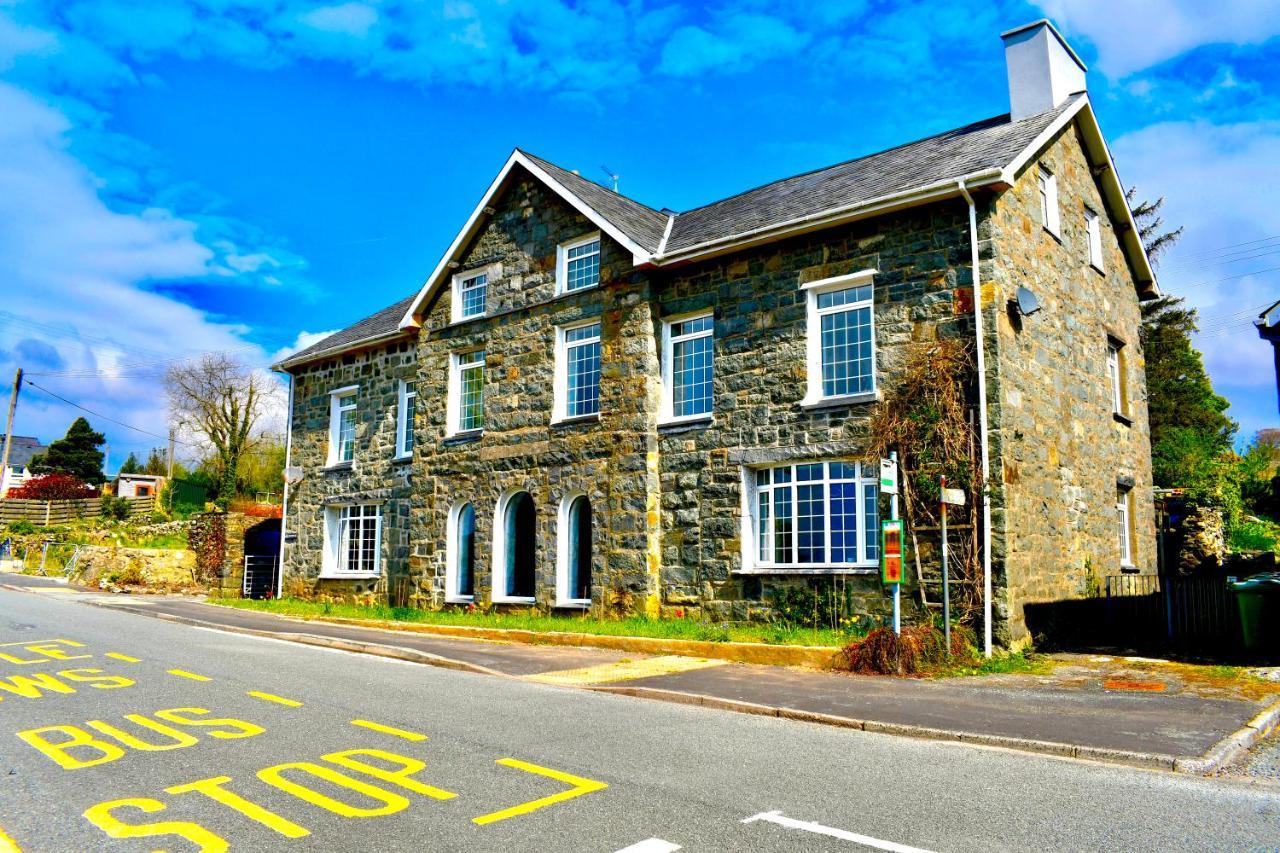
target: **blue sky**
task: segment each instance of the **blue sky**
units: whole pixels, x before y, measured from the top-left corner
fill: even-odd
[[[1090,66],[1089,88],[1124,180],[1146,196],[1167,196],[1166,219],[1187,232],[1160,267],[1162,286],[1201,308],[1205,359],[1245,437],[1278,421],[1270,351],[1249,324],[1250,317],[1280,294],[1280,3],[1220,0],[1212,6],[1180,0],[1006,0],[954,4],[808,0],[721,4],[556,2],[300,3],[293,0],[108,0],[55,3],[0,1],[0,378],[22,363],[41,387],[130,425],[166,432],[159,376],[167,360],[226,349],[258,364],[415,291],[512,148],[518,145],[603,182],[602,164],[621,174],[622,191],[656,207],[688,208],[758,184],[1004,112],[1008,102],[999,31],[1042,16],[1052,17]],[[78,412],[37,389],[25,390],[16,432],[56,439]],[[114,462],[159,441],[90,416],[109,435]]]

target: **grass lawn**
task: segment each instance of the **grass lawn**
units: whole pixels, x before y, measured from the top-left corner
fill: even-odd
[[[232,607],[303,617],[331,616],[344,618],[398,621],[426,624],[551,632],[561,632],[720,642],[750,642],[780,645],[843,646],[857,638],[855,634],[828,629],[812,629],[776,624],[732,624],[704,623],[687,619],[661,620],[635,617],[617,620],[602,620],[589,616],[558,616],[519,614],[489,614],[456,610],[428,611],[411,608],[314,602],[287,598],[278,600],[212,599],[208,602]]]

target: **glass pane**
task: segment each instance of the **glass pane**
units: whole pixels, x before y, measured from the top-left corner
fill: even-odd
[[[799,481],[813,481],[822,479],[822,463],[812,463],[796,466],[796,479]]]
[[[818,294],[817,301],[819,309],[832,308],[852,303],[872,300],[872,286],[868,284],[860,286],[826,292]]]
[[[755,471],[755,480],[757,485],[768,485],[770,481],[770,469],[763,469]]]
[[[711,413],[712,406],[713,339],[709,335],[672,343],[672,413],[676,418]]]
[[[591,598],[592,520],[592,513],[589,501],[586,497],[577,497],[571,505],[569,515],[568,545],[571,549],[569,581],[568,585],[570,595],[579,600],[586,600]]]
[[[461,397],[459,403],[459,431],[477,430],[483,428],[483,352],[472,355],[464,356],[469,365],[460,370],[460,384]]]
[[[784,483],[790,483],[792,472],[790,467],[782,467],[773,469],[775,483],[781,484]]]
[[[864,508],[863,515],[865,551],[865,560],[870,561],[879,561],[879,537],[880,533],[877,502],[879,491],[878,483],[869,483],[863,485]]]
[[[404,433],[402,443],[403,449],[407,453],[412,451],[414,444],[414,422],[416,406],[416,395],[409,394],[405,398]]]
[[[467,504],[460,511],[458,521],[457,583],[457,594],[461,596],[474,596],[475,526],[475,514],[472,504]]]
[[[873,371],[871,347],[871,312],[869,307],[823,315],[821,319],[821,336],[820,340],[824,397],[869,392],[873,390]]]
[[[847,462],[831,462],[829,465],[829,478],[832,480],[850,480],[857,479],[858,473],[857,463]]]
[[[859,486],[855,483],[845,482],[831,483],[829,507],[831,530],[831,555],[830,559],[833,564],[852,564],[858,562],[858,515],[857,502]]]
[[[770,492],[762,491],[757,495],[758,555],[758,559],[763,562],[771,562],[771,557],[768,542],[770,526]]]
[[[566,254],[566,280],[565,287],[567,291],[575,291],[596,285],[599,281],[599,241],[595,240],[589,243],[569,249]]]
[[[671,334],[672,338],[704,332],[711,332],[714,325],[714,318],[710,315],[700,317],[673,323],[671,327]]]
[[[355,422],[356,421],[354,407],[340,408],[339,417],[339,461],[352,461],[354,452]]]
[[[797,496],[798,552],[797,562],[803,564],[820,564],[825,562],[825,510],[823,498],[823,487],[820,483],[810,485],[800,485],[796,487]]]
[[[774,493],[774,526],[773,530],[774,562],[781,563],[789,563],[793,562],[792,545],[793,526],[791,489],[777,489]]]

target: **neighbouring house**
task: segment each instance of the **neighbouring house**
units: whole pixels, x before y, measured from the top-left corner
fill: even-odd
[[[1085,67],[1050,23],[1043,21],[1003,34],[1012,112],[677,213],[647,206],[519,149],[511,154],[421,290],[277,364],[292,378],[284,577],[333,594],[403,590],[444,603],[576,610],[596,604],[658,616],[695,613],[737,620],[765,612],[771,588],[840,575],[868,613],[884,614],[890,598],[877,577],[879,520],[887,509],[867,447],[868,423],[885,390],[899,380],[910,343],[952,336],[975,343],[974,284],[979,284],[991,474],[990,557],[997,642],[1025,640],[1024,603],[1082,596],[1105,574],[1154,571],[1153,503],[1139,302],[1160,294],[1085,87]]]
[[[6,467],[0,471],[0,496],[6,495],[10,489],[19,487],[31,476],[30,465],[32,458],[47,451],[47,447],[41,444],[36,437],[14,435]],[[4,435],[0,435],[0,459],[3,455],[5,440]]]
[[[122,473],[117,475],[113,485],[113,492],[118,497],[157,497],[167,478],[160,475],[152,475],[136,473]]]

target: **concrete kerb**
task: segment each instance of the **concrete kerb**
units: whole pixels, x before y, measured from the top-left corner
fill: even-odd
[[[1179,759],[1175,762],[1175,769],[1181,772],[1202,775],[1212,773],[1230,763],[1273,731],[1280,723],[1280,700],[1277,700],[1256,715],[1240,729],[1224,738],[1203,755],[1195,758]]]

